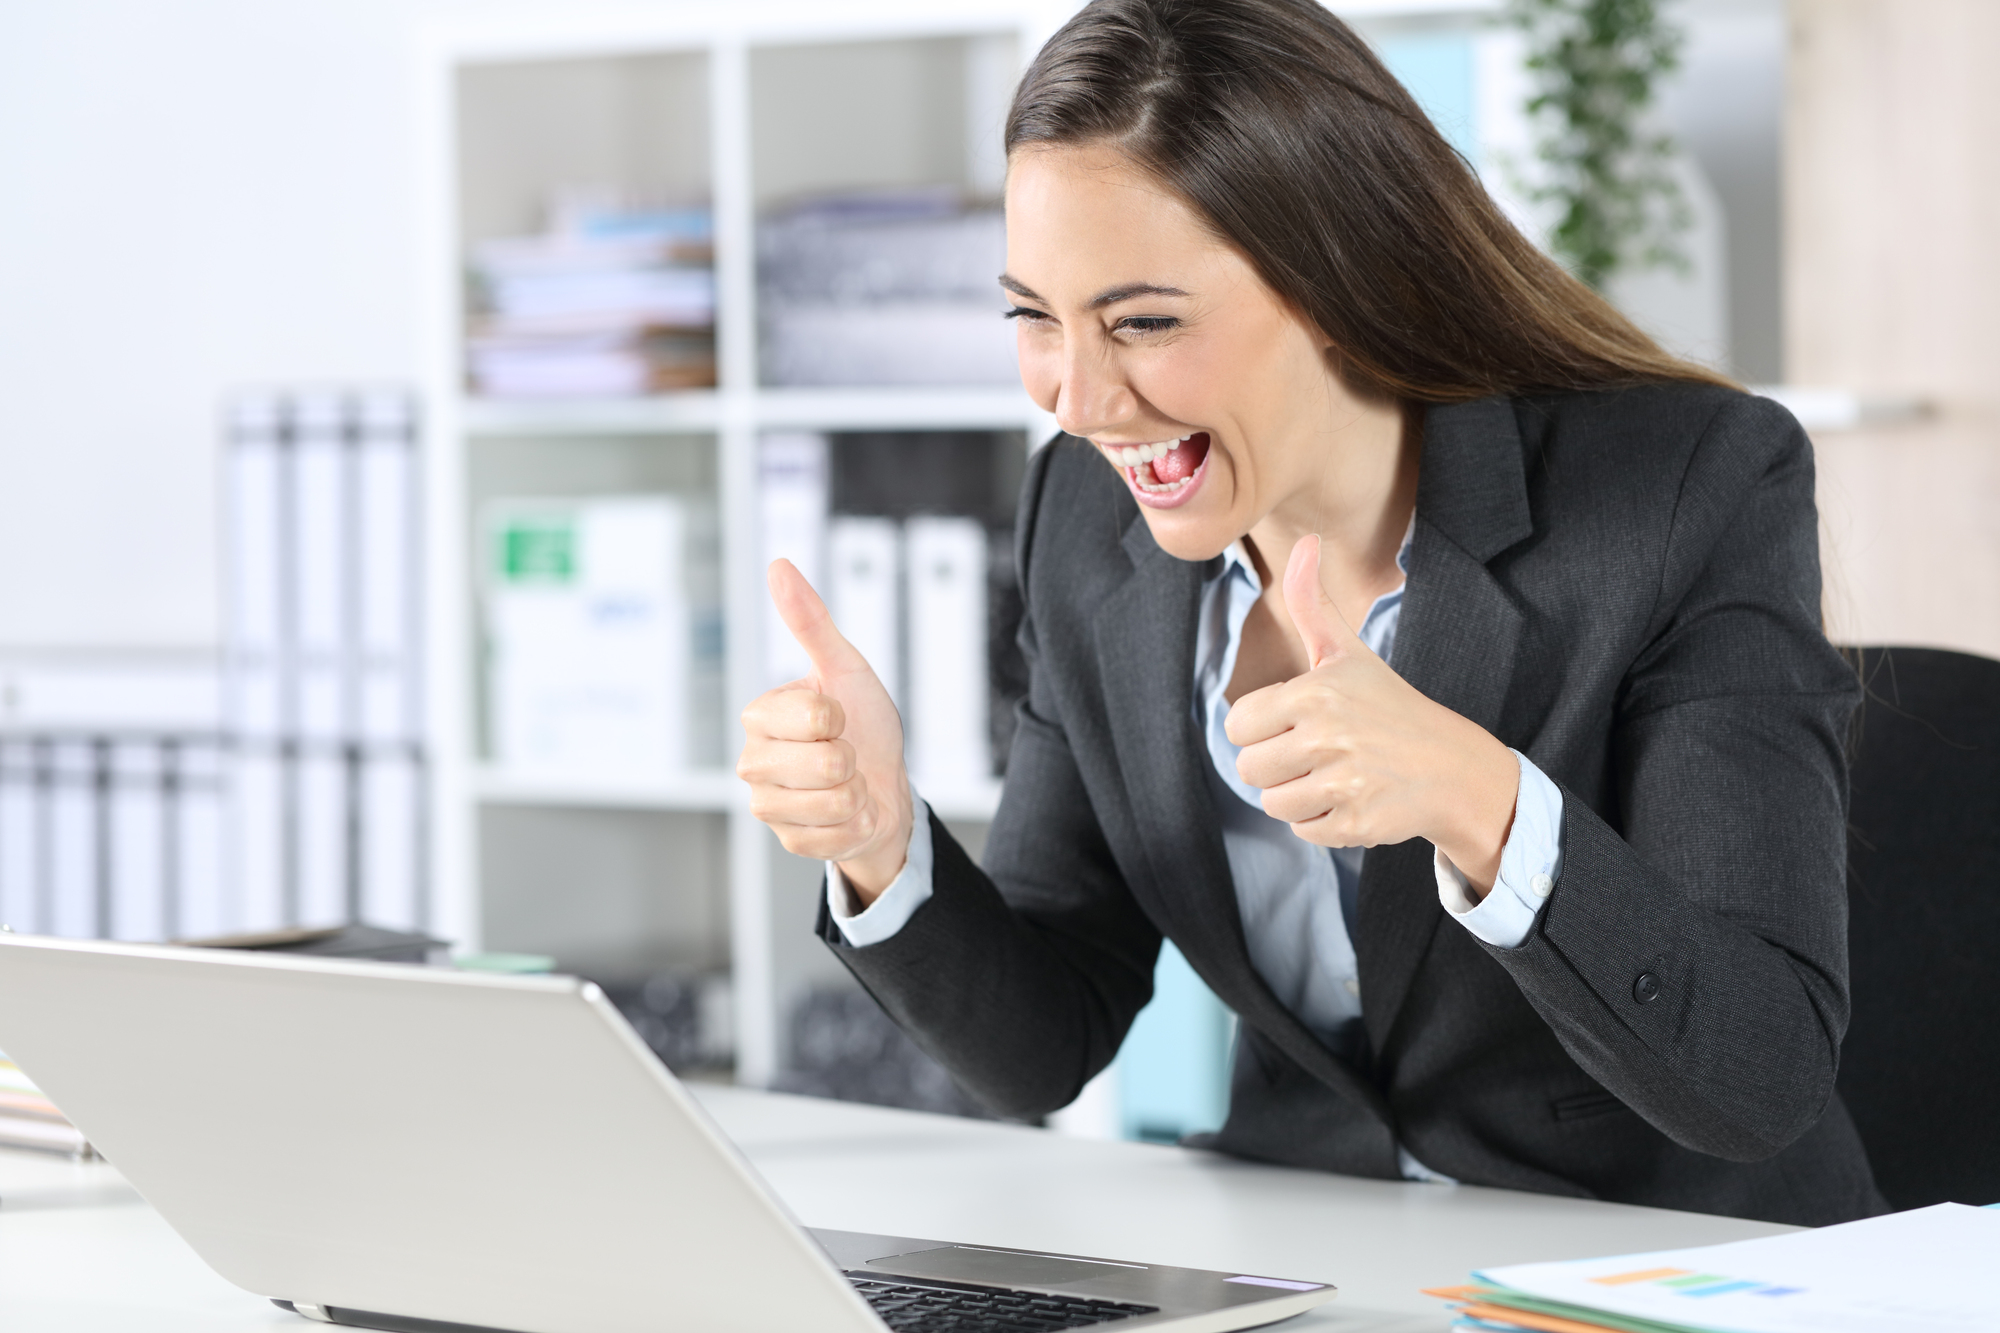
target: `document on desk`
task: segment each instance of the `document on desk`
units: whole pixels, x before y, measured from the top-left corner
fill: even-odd
[[[1457,1298],[1559,1320],[1564,1318],[1612,1328],[1710,1333],[1968,1333],[2000,1327],[2000,1298],[1993,1279],[2000,1270],[2000,1210],[1945,1204],[1787,1235],[1697,1248],[1571,1261],[1522,1264],[1477,1271],[1480,1287],[1457,1289]]]

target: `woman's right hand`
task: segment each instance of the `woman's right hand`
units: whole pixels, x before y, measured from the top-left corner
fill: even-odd
[[[741,716],[746,735],[736,772],[751,788],[751,813],[771,827],[787,851],[811,859],[835,861],[862,904],[872,903],[901,872],[910,842],[913,809],[903,756],[904,732],[894,703],[866,660],[839,632],[819,596],[791,562],[780,559],[770,565],[766,579],[778,613],[813,665],[810,674],[754,699]]]

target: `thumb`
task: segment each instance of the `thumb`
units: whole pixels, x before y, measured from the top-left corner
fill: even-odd
[[[788,559],[775,559],[767,569],[767,585],[775,606],[786,627],[807,654],[822,688],[834,679],[860,672],[873,672],[863,656],[841,635],[823,602],[807,580]]]
[[[1319,578],[1321,545],[1317,534],[1309,534],[1298,541],[1293,549],[1284,578],[1283,590],[1288,613],[1305,646],[1311,667],[1315,668],[1353,649],[1360,641],[1325,592]]]

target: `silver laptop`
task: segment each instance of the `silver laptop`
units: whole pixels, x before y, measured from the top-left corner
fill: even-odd
[[[1216,1333],[1278,1321],[1333,1298],[1330,1284],[801,1227],[594,985],[571,978],[493,976],[422,967],[0,935],[0,1044],[209,1265],[231,1282],[318,1321],[393,1330],[502,1330],[508,1333],[655,1333],[664,1327],[718,1333],[1033,1332],[1090,1325]]]

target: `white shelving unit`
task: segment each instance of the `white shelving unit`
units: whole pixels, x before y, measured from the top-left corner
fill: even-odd
[[[740,1081],[762,1085],[785,1066],[784,1019],[798,990],[838,968],[808,934],[818,869],[789,856],[750,814],[733,766],[737,710],[760,690],[763,579],[757,518],[756,442],[764,430],[1009,430],[1038,443],[1055,427],[1018,389],[760,389],[758,376],[754,226],[764,204],[802,190],[956,181],[975,191],[998,189],[1000,121],[1020,66],[1068,12],[1060,3],[961,7],[869,3],[552,14],[541,20],[456,23],[427,31],[415,67],[428,127],[421,148],[425,209],[431,697],[435,700],[437,924],[464,947],[524,948],[523,922],[592,922],[610,965],[667,954],[732,972]],[[674,486],[712,494],[720,518],[728,713],[722,766],[645,784],[538,780],[496,770],[481,758],[476,593],[471,557],[475,510],[483,497],[530,484],[578,493]],[[619,401],[501,402],[469,398],[462,383],[464,253],[467,241],[533,229],[535,193],[564,184],[660,185],[712,201],[716,232],[719,388]],[[976,824],[991,819],[999,783],[925,793],[943,817]],[[566,866],[625,875],[627,903],[566,881]]]

